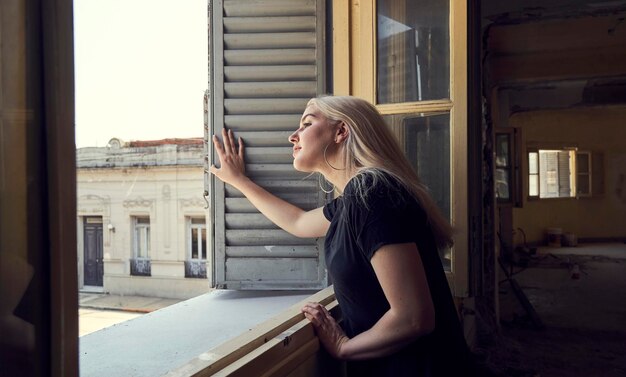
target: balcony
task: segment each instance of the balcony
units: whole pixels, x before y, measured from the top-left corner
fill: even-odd
[[[99,376],[123,375],[144,376],[166,375],[171,377],[196,376],[287,376],[293,375],[318,376],[342,376],[343,365],[329,356],[321,347],[312,326],[299,311],[305,302],[313,301],[322,303],[338,319],[340,315],[333,289],[330,287],[311,295],[312,292],[244,291],[217,290],[106,329],[84,336],[80,338],[80,375]]]

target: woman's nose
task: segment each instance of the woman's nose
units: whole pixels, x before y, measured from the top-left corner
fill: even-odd
[[[298,131],[296,131],[290,135],[288,139],[289,141],[290,142],[295,144],[297,141],[297,135]]]

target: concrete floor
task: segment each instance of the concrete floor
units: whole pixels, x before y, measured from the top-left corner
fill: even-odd
[[[500,304],[503,337],[492,352],[492,360],[500,370],[502,376],[528,376],[557,377],[600,376],[609,377],[626,376],[626,244],[607,244],[582,245],[574,248],[540,248],[536,257],[531,260],[529,267],[523,270],[516,268],[514,278],[519,284],[546,328],[540,331],[532,328],[532,323],[507,282],[501,283]],[[574,273],[576,264],[580,272],[577,279]]]

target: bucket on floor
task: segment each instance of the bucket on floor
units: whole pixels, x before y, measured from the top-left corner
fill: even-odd
[[[551,247],[561,247],[562,237],[562,233],[563,233],[561,228],[548,228],[547,231],[548,246]]]
[[[564,246],[573,247],[577,246],[577,237],[575,234],[571,233],[564,233],[562,237],[562,242]]]

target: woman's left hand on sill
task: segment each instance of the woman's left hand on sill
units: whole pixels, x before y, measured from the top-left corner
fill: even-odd
[[[334,358],[343,359],[342,347],[349,339],[341,327],[324,306],[318,303],[309,302],[301,309],[305,316],[312,324],[320,341],[324,347]]]

